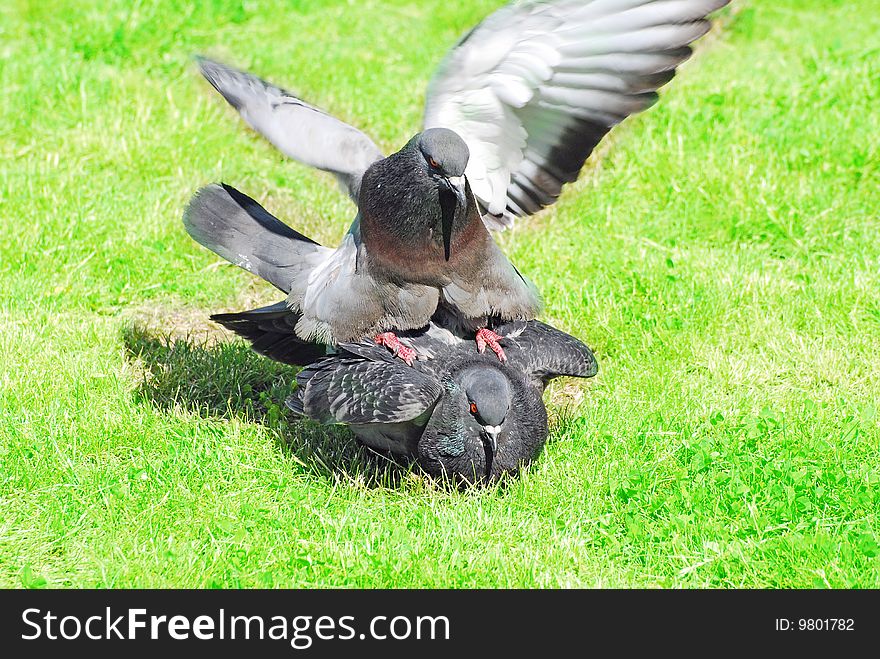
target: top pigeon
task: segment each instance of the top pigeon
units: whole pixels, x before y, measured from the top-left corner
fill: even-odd
[[[587,157],[613,125],[653,104],[657,90],[674,76],[676,68],[692,54],[689,44],[710,30],[706,15],[728,4],[729,0],[522,0],[499,9],[466,34],[444,58],[428,88],[423,129],[446,127],[461,136],[471,152],[465,175],[477,199],[486,225],[494,230],[510,226],[516,217],[534,213],[556,201],[564,184],[576,180]],[[356,201],[364,171],[383,154],[367,135],[272,85],[204,58],[199,62],[204,75],[251,126],[289,157],[335,174]]]

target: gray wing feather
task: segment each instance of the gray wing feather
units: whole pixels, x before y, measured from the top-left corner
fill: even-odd
[[[337,356],[324,359],[302,370],[297,377],[299,388],[294,398],[288,405],[294,410],[323,423],[367,424],[372,423],[395,423],[413,420],[433,406],[442,394],[442,385],[431,378],[405,365],[399,366],[386,360],[373,361],[353,355],[349,357]]]
[[[257,77],[217,62],[199,57],[198,61],[202,74],[239,113],[246,122],[287,156],[303,163],[334,174],[353,199],[357,200],[362,175],[370,165],[384,156],[372,140],[362,132],[294,96],[288,92]]]
[[[592,351],[583,343],[574,337],[538,321],[530,321],[522,332],[511,331],[503,326],[498,331],[505,336],[501,344],[505,347],[510,365],[528,374],[534,382],[544,385],[554,377],[566,376],[587,378],[595,376],[598,371],[598,364]]]
[[[564,184],[576,180],[587,157],[607,132],[623,119],[654,104],[657,90],[674,76],[676,68],[691,55],[690,43],[709,31],[708,14],[728,4],[729,0],[528,0],[498,9],[461,40],[442,62],[429,87],[425,115],[425,128],[444,126],[461,133],[472,153],[466,176],[483,208],[486,225],[496,230],[511,225],[515,217],[534,213],[557,200]]]

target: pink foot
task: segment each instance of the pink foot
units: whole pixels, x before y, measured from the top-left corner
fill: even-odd
[[[483,354],[487,345],[496,354],[501,362],[506,362],[507,360],[505,353],[499,342],[503,337],[486,328],[481,328],[476,333],[476,340],[478,351]]]
[[[379,334],[375,338],[376,344],[385,346],[397,357],[401,359],[410,366],[413,366],[416,355],[415,350],[404,345],[393,332],[387,332]]]

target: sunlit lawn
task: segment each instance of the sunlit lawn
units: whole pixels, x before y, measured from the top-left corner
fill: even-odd
[[[504,248],[545,294],[547,320],[592,345],[601,365],[594,381],[559,381],[547,395],[553,434],[540,459],[517,480],[495,489],[456,493],[360,450],[345,430],[327,431],[286,418],[282,405],[295,371],[255,356],[240,342],[217,344],[206,315],[277,299],[273,292],[193,243],[181,227],[181,211],[194,189],[213,180],[231,182],[314,239],[333,245],[350,223],[354,210],[329,177],[292,163],[252,133],[197,74],[190,56],[199,51],[253,70],[365,129],[391,152],[420,127],[423,91],[433,68],[457,37],[500,1],[215,2],[76,2],[11,0],[0,11],[0,586],[278,586],[463,587],[467,586],[880,587],[880,430],[880,196],[877,137],[880,133],[880,13],[870,0],[740,2],[665,91],[657,107],[621,126],[557,206],[498,238]]]

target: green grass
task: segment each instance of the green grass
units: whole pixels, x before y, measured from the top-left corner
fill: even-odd
[[[205,343],[208,313],[274,299],[270,291],[192,242],[181,227],[181,211],[192,191],[211,180],[233,183],[314,239],[333,244],[349,224],[353,209],[328,177],[289,162],[249,131],[196,73],[189,56],[200,51],[252,69],[364,128],[390,152],[419,128],[424,84],[450,43],[501,1],[214,2],[76,2],[11,0],[0,12],[0,586],[392,586],[880,587],[880,292],[879,15],[873,0],[743,2],[648,112],[622,125],[557,206],[499,238],[505,250],[544,292],[548,320],[588,342],[598,355],[601,371],[593,382],[560,382],[547,394],[553,434],[540,459],[518,479],[499,488],[457,493],[354,447],[346,430],[326,432],[285,419],[281,406],[294,372],[250,353],[242,343]]]

